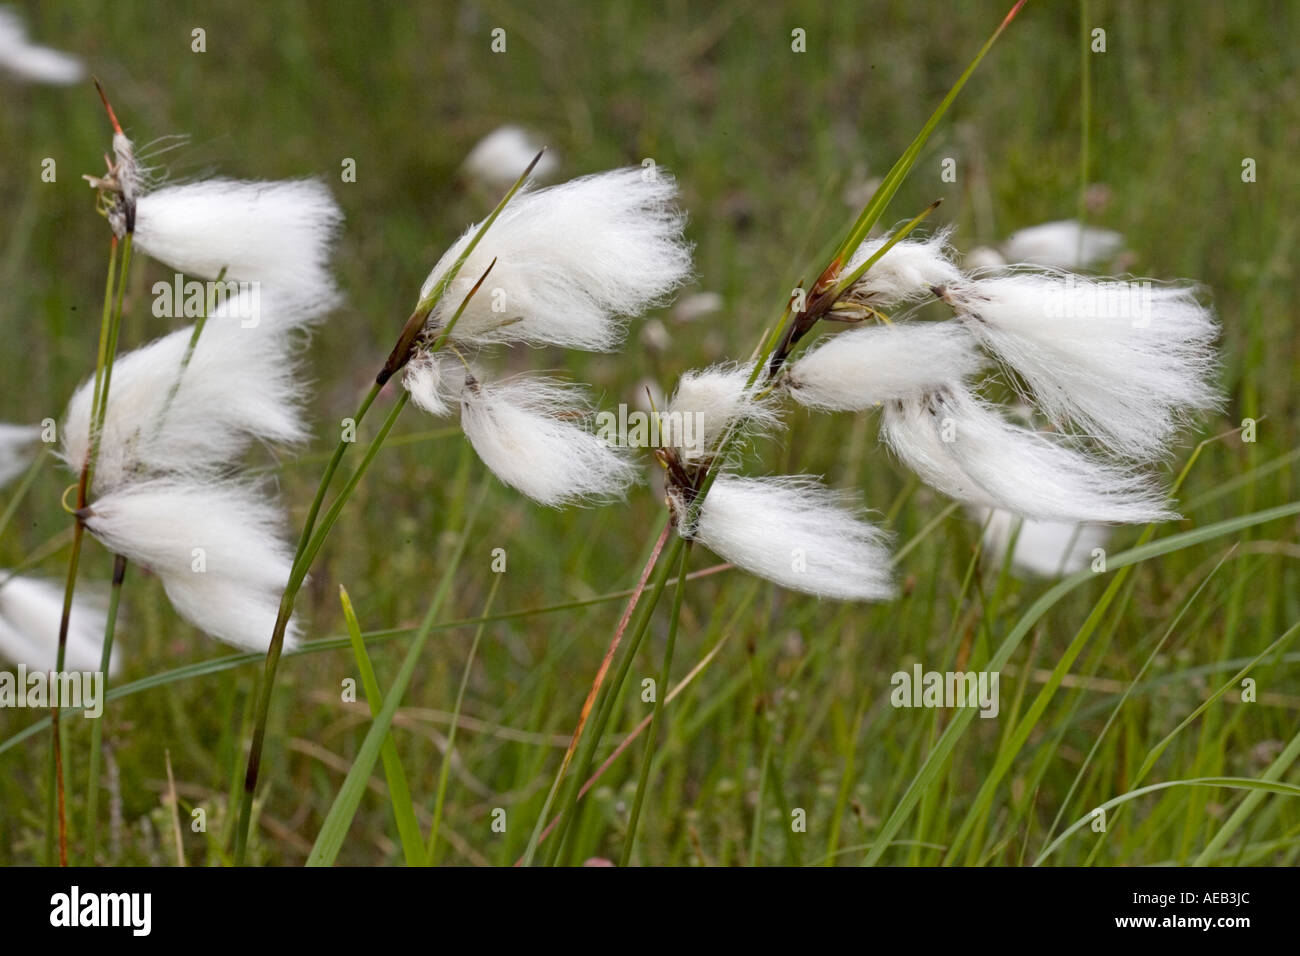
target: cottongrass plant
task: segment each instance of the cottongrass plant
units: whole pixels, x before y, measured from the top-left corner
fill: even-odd
[[[338,295],[325,263],[342,215],[324,187],[315,181],[252,183],[216,180],[159,187],[103,98],[113,128],[112,155],[104,176],[86,176],[111,227],[111,250],[96,371],[74,394],[63,419],[61,458],[77,476],[74,536],[59,632],[57,666],[63,667],[68,651],[83,531],[88,531],[115,555],[113,583],[103,630],[101,661],[108,670],[120,596],[128,561],[158,575],[176,612],[201,630],[236,647],[265,648],[290,567],[287,545],[278,540],[279,512],[265,488],[237,475],[241,455],[255,442],[293,445],[307,436],[300,414],[303,396],[295,336],[336,304]],[[193,326],[169,334],[117,360],[117,351],[128,271],[137,237],[144,253],[193,277],[213,280]],[[67,827],[63,796],[62,743],[55,709],[49,840],[57,811],[58,859],[67,863]],[[99,725],[92,730],[88,831],[91,860],[96,846]],[[218,306],[213,293],[231,292]]]
[[[488,217],[465,232],[436,263],[421,287],[417,304],[352,421],[359,424],[385,385],[400,373],[403,389],[358,465],[322,516],[323,502],[349,444],[341,440],[328,463],[304,523],[267,651],[236,830],[235,861],[244,862],[274,678],[298,590],[336,520],[409,400],[436,417],[459,411],[462,429],[480,459],[500,480],[541,504],[557,507],[616,498],[637,476],[618,448],[590,430],[587,400],[579,386],[536,376],[493,382],[467,356],[499,344],[521,344],[607,352],[621,344],[628,319],[665,300],[690,275],[690,251],[682,236],[684,218],[675,206],[676,184],[663,170],[641,168],[614,170],[534,191],[528,184],[544,153],[535,156]],[[347,783],[322,832],[332,828],[335,816],[349,815]],[[407,653],[410,660],[422,650],[422,636]],[[371,733],[386,733],[386,725],[376,720]],[[349,776],[369,771],[360,761]]]
[[[128,559],[156,571],[177,611],[220,639],[266,650],[236,832],[235,861],[244,862],[274,679],[282,649],[295,640],[295,598],[335,522],[409,400],[436,417],[458,413],[468,442],[495,477],[540,503],[556,507],[616,498],[637,477],[634,465],[588,426],[589,404],[578,385],[535,377],[495,380],[477,364],[491,347],[510,343],[607,352],[620,346],[629,319],[666,300],[691,272],[672,180],[658,170],[618,170],[535,191],[526,186],[534,161],[485,220],[468,230],[434,266],[400,335],[352,420],[359,424],[389,381],[400,374],[402,386],[384,422],[328,508],[324,503],[350,442],[341,439],[323,474],[293,552],[278,538],[276,507],[227,464],[256,442],[291,443],[302,439],[295,374],[283,342],[335,301],[326,256],[339,218],[311,184],[152,187],[115,119],[114,160],[96,184],[124,261],[110,267],[99,365],[71,404],[68,421],[85,437],[66,438],[62,456],[79,475],[76,530],[87,529],[117,555],[116,584]],[[787,400],[815,411],[880,412],[882,441],[925,482],[959,502],[1047,522],[1148,523],[1174,514],[1151,470],[1200,411],[1216,407],[1213,316],[1189,287],[1143,287],[1133,315],[1133,284],[1081,278],[1049,269],[972,270],[958,265],[943,229],[926,239],[909,238],[933,206],[886,236],[870,234],[951,102],[1019,8],[1015,5],[879,188],[812,284],[799,290],[749,359],[688,372],[674,391],[667,410],[702,422],[702,429],[672,431],[654,454],[665,475],[666,521],[595,679],[524,857],[531,864],[548,833],[544,861],[562,861],[577,801],[631,665],[672,573],[678,577],[658,686],[667,687],[692,547],[697,541],[729,562],[777,585],[834,600],[887,600],[894,592],[889,536],[854,499],[810,476],[744,475],[747,442],[780,428]],[[152,256],[203,276],[258,281],[289,303],[251,336],[219,311],[113,365],[126,269],[134,240]],[[425,637],[422,627],[375,721],[322,830],[345,831]],[[630,862],[663,706],[657,694],[622,856]],[[268,243],[259,259],[231,237],[250,223],[280,231],[296,256]],[[1054,427],[1044,432],[1011,420],[998,400],[1008,385]],[[216,381],[259,384],[249,403],[203,411]],[[75,551],[61,617],[59,663],[68,651]],[[203,547],[212,568],[201,586],[185,562]],[[824,321],[853,327],[808,348]],[[918,307],[946,304],[952,317],[927,321]],[[625,636],[629,638],[612,685],[603,684]],[[233,196],[233,216],[214,199],[224,188]],[[59,797],[61,857],[66,860],[66,829]],[[318,841],[312,862],[333,860]],[[363,656],[355,617],[348,625]]]
[[[665,445],[655,453],[664,467],[673,547],[657,546],[597,676],[550,794],[561,798],[560,815],[545,828],[549,797],[523,860],[531,863],[541,838],[550,835],[545,862],[561,860],[582,780],[589,780],[594,751],[669,574],[678,572],[667,650],[658,683],[666,687],[691,542],[699,541],[730,563],[781,586],[833,599],[882,600],[892,595],[888,536],[813,477],[747,477],[739,474],[735,448],[749,432],[771,426],[774,402],[786,396],[814,411],[880,411],[882,441],[928,485],[966,505],[1075,529],[1080,522],[1148,524],[1177,517],[1150,466],[1168,456],[1181,428],[1222,403],[1215,385],[1217,322],[1192,287],[1084,278],[1049,267],[965,270],[958,263],[943,229],[927,239],[908,238],[934,206],[886,236],[868,236],[935,125],[989,47],[1020,8],[1016,5],[888,176],[811,288],[798,290],[781,321],[745,367],[721,392],[697,403],[673,401],[672,410],[706,410],[712,415],[703,452]],[[1094,256],[1114,251],[1113,238],[1053,224],[1049,230],[1016,239],[1024,254],[1045,260],[1067,240]],[[1056,430],[1038,431],[1010,419],[996,397],[1005,382]],[[630,862],[661,705],[656,701],[622,859]],[[643,593],[648,593],[613,685],[600,701],[601,683]],[[799,352],[821,320],[857,326]],[[580,752],[579,772],[559,791],[592,712],[598,714]],[[924,320],[918,307],[938,300],[951,308],[951,319]],[[697,381],[708,373],[692,372],[684,381]],[[651,586],[649,573],[664,556]]]

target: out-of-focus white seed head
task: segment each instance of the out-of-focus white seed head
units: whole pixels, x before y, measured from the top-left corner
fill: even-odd
[[[544,145],[529,131],[515,125],[504,125],[492,131],[475,144],[464,161],[463,168],[466,175],[487,188],[502,190],[511,187]],[[547,149],[532,171],[534,180],[543,181],[550,179],[559,169],[559,156],[553,149]]]
[[[1113,258],[1123,248],[1123,236],[1116,232],[1094,227],[1081,227],[1076,220],[1061,220],[1026,228],[1012,233],[1002,245],[1002,252],[1007,262],[1037,265],[1065,269],[1087,268]]]
[[[0,569],[0,657],[32,669],[53,670],[56,665],[64,595],[64,585],[36,578],[19,575]],[[79,588],[70,613],[64,663],[65,671],[98,671],[101,665],[103,638],[107,616],[106,604],[101,595],[93,595]],[[115,646],[111,654],[109,672],[115,675],[120,669],[119,647]]]
[[[16,10],[0,7],[0,69],[23,81],[55,85],[70,85],[81,81],[85,75],[84,65],[78,57],[52,48],[32,43],[21,18]]]

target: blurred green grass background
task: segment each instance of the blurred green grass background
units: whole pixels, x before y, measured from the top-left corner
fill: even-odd
[[[476,139],[506,121],[525,125],[558,150],[566,177],[651,158],[680,177],[701,288],[722,293],[726,310],[699,323],[674,324],[662,353],[631,334],[625,351],[608,357],[528,350],[499,355],[500,367],[557,369],[594,384],[604,407],[635,402],[646,378],[669,390],[682,370],[744,354],[857,213],[844,194],[891,165],[1004,12],[1006,3],[537,3],[23,4],[35,40],[84,55],[137,144],[182,132],[190,142],[159,157],[172,176],[325,177],[348,216],[336,270],[349,298],[311,342],[313,446],[272,470],[297,525],[342,418],[354,410],[439,253],[495,200],[462,184],[457,168]],[[954,513],[902,560],[906,595],[888,606],[844,606],[783,592],[732,571],[693,582],[685,600],[675,679],[726,638],[710,665],[671,706],[634,859],[649,864],[857,863],[951,714],[889,707],[890,673],[988,655],[1046,584],[1001,579],[986,560],[967,583],[979,531]],[[1089,24],[1106,29],[1107,52],[1092,56],[1092,181],[1110,193],[1091,221],[1125,234],[1134,274],[1202,281],[1221,315],[1228,410],[1186,443],[1262,417],[1256,444],[1232,437],[1206,447],[1182,493],[1186,529],[1295,500],[1297,334],[1294,320],[1300,93],[1294,3],[1093,3]],[[1140,565],[1013,763],[960,859],[1001,864],[1034,859],[1058,809],[1066,825],[1126,790],[1147,752],[1237,669],[1224,663],[1257,655],[1300,616],[1294,518]],[[59,418],[71,390],[92,370],[108,233],[79,174],[100,171],[110,132],[92,88],[31,88],[4,81],[0,129],[1,420]],[[1081,32],[1075,3],[1031,1],[963,93],[884,219],[898,222],[940,195],[961,249],[1076,212],[1079,190]],[[508,864],[521,855],[622,605],[613,603],[495,623],[487,630],[468,688],[444,820],[445,862]],[[299,604],[311,638],[343,633],[336,585],[346,583],[364,629],[412,626],[423,612],[485,472],[456,433],[412,410],[349,508]],[[189,862],[220,862],[255,666],[142,691],[111,705],[106,719],[112,828],[101,862],[173,863],[163,750],[173,761],[183,818],[204,807],[208,834],[184,832]],[[493,547],[510,553],[496,609],[522,612],[631,587],[662,505],[650,484],[608,508],[552,513],[493,483],[444,617],[474,618],[484,602]],[[282,865],[303,861],[369,720],[338,699],[353,658],[343,650],[287,659],[277,687],[255,859]],[[897,864],[938,862],[1010,730],[1012,699],[1031,698],[1103,591],[1101,580],[1084,586],[1047,614],[1003,678],[1003,719],[976,722],[883,859]],[[874,418],[793,413],[786,442],[766,444],[751,470],[811,471],[863,494],[905,543],[946,507],[877,445]],[[1300,683],[1294,650],[1255,669],[1262,701],[1245,705],[1234,688],[1173,740],[1146,782],[1216,775],[1259,777],[1296,730]],[[1134,801],[1103,840],[1084,828],[1049,861],[1142,864],[1193,860],[1245,795],[1229,790],[1175,788]],[[399,718],[396,740],[417,801],[431,809],[447,724],[473,628],[437,632]],[[127,681],[228,652],[176,619],[156,582],[130,569],[119,636]],[[41,860],[47,734],[0,754],[0,864]],[[567,858],[617,857],[637,772],[625,755],[590,795]],[[1300,803],[1268,796],[1222,859],[1293,864],[1300,855]],[[13,566],[68,526],[57,499],[70,479],[51,463],[0,545],[0,566]],[[339,862],[401,862],[379,770]],[[1085,754],[1182,604],[1236,540],[1243,542],[1201,591],[1070,791]],[[666,623],[661,612],[612,721],[619,738],[649,712],[638,686],[658,669]],[[149,313],[149,286],[168,271],[137,259],[122,338],[133,347],[170,328]],[[82,838],[87,728],[74,720],[69,773],[74,856]],[[371,649],[382,686],[390,683],[404,648],[401,638]],[[95,545],[83,563],[83,583],[108,582],[110,559]],[[0,712],[0,740],[24,728],[32,714]],[[791,836],[790,811],[807,810],[807,832]],[[940,182],[942,158],[957,159],[957,183]],[[43,158],[57,160],[57,183],[40,181]],[[1119,529],[1112,552],[1136,541],[1139,529]],[[791,52],[792,29],[807,31],[807,53]],[[489,50],[494,27],[506,29],[507,52]],[[1242,183],[1243,158],[1257,161],[1258,182]],[[356,160],[356,183],[339,181],[344,158]],[[190,51],[194,28],[205,29],[207,53]],[[60,580],[64,552],[38,569]],[[496,807],[507,810],[504,834],[490,828]]]

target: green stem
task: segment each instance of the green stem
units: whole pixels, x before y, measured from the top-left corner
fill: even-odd
[[[466,661],[454,706],[449,727],[446,746],[440,770],[430,838],[426,855],[427,865],[432,866],[436,864],[436,850],[454,750],[459,719],[466,690],[477,651],[486,627],[486,619],[476,629]],[[502,577],[501,573],[495,573],[485,602],[482,617],[486,618],[489,613]]]
[[[93,866],[97,849],[99,824],[98,813],[99,784],[104,713],[92,724],[87,797],[87,826],[88,838],[87,861]],[[128,561],[121,555],[115,555],[109,605],[101,654],[100,672],[104,675],[104,686],[107,691],[112,650],[123,583]],[[171,386],[159,416],[159,428],[168,413],[190,363],[207,320],[211,305],[210,296],[196,322],[180,364],[177,376]],[[101,395],[101,380],[97,373],[96,380],[97,399],[95,407],[102,405],[99,426],[101,430],[107,415],[108,375],[103,376]],[[129,261],[130,241],[129,235],[123,262],[124,271]],[[223,281],[226,271],[224,267],[217,276],[217,282]],[[116,243],[113,244],[113,258],[116,253]],[[112,340],[115,347],[116,336],[114,332]]]
[[[98,391],[98,405],[93,407],[92,432],[90,438],[90,448],[84,471],[85,475],[81,492],[84,497],[93,486],[93,476],[102,430],[106,417],[113,369],[123,314],[124,300],[133,246],[133,235],[128,233],[123,242],[121,268],[117,285],[116,297],[108,327],[108,340],[105,348],[101,387]],[[86,500],[78,500],[79,507],[85,507]],[[97,370],[97,382],[101,378]]]
[[[402,391],[388,417],[352,478],[336,498],[319,532],[314,527],[327,490],[349,443],[341,439],[322,477],[300,536],[286,589],[282,597],[268,652],[247,769],[236,834],[235,863],[241,866],[246,854],[252,799],[256,786],[271,694],[285,633],[297,594],[316,556],[346,503],[383,443],[409,398],[409,392]],[[406,363],[417,346],[420,331],[428,314],[423,300],[405,326],[396,346],[380,372],[354,418],[354,426],[360,422],[386,383]],[[518,182],[481,228],[438,288],[444,290],[461,267],[466,257],[536,163],[535,158]],[[496,264],[495,258],[464,297],[431,351],[441,348],[453,328]]]
[[[110,242],[110,258],[103,303],[100,334],[92,398],[92,416],[99,405],[103,382],[103,371],[107,357],[107,346],[112,312],[113,296],[118,250],[118,241],[115,235]]]
[[[297,596],[307,572],[346,503],[375,457],[409,398],[409,394],[403,390],[380,430],[371,443],[357,469],[336,498],[319,529],[312,533],[325,491],[349,443],[341,442],[323,477],[299,542],[298,550],[280,605],[259,687],[257,709],[236,833],[235,866],[243,865],[245,861],[253,798],[256,787],[275,677],[287,627]],[[381,386],[374,385],[358,413],[358,422],[369,407]]]
[[[89,781],[87,795],[87,821],[88,845],[86,859],[87,865],[94,865],[98,839],[98,808],[99,782],[104,713],[98,719],[94,721],[91,730],[91,747],[89,759]],[[100,663],[100,671],[103,675],[105,695],[107,691],[112,649],[120,600],[127,561],[122,555],[116,555],[115,560]]]
[[[1083,260],[1084,236],[1087,210],[1086,197],[1089,175],[1089,160],[1091,136],[1091,73],[1088,0],[1080,0],[1080,19],[1079,24],[1081,44],[1081,139],[1078,206],[1077,216],[1079,227],[1075,262],[1081,267]]]
[[[567,785],[559,823],[551,839],[545,862],[549,866],[556,864],[573,821],[580,786],[591,774],[596,749],[603,738],[615,707],[618,696],[642,641],[648,631],[656,607],[666,586],[673,565],[685,545],[685,540],[675,535],[668,556],[659,563],[652,591],[644,601],[633,633],[613,682],[608,685],[594,724],[586,734],[578,764],[578,773],[571,777]]]
[[[432,629],[451,591],[452,577],[468,546],[470,535],[485,500],[489,483],[484,481],[466,516],[463,532],[398,673],[378,715],[374,718],[360,749],[327,815],[307,860],[306,866],[330,866],[334,862],[366,788],[369,777],[382,745]]]
[[[626,867],[630,864],[637,831],[637,827],[647,788],[659,724],[662,718],[685,590],[685,583],[691,547],[689,540],[681,551],[664,656],[657,686],[652,719],[644,746],[637,787],[627,828],[627,835],[619,865]]]
[[[122,260],[116,278],[117,293],[114,298],[114,269],[117,259],[117,239],[111,241],[109,274],[105,286],[105,298],[97,358],[88,451],[78,479],[77,510],[86,507],[99,445],[99,439],[108,398],[131,256],[132,236],[128,233],[124,242]],[[63,758],[66,730],[61,726],[59,708],[51,709],[52,741],[46,820],[46,856],[48,865],[54,863],[56,825],[59,865],[67,865],[67,826]],[[62,671],[65,663],[67,639],[85,528],[77,519],[69,561],[56,655],[56,671]]]

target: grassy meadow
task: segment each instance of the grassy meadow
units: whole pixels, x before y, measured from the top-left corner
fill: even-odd
[[[1106,30],[1106,52],[1090,54],[1088,221],[1123,233],[1133,275],[1200,281],[1220,314],[1226,410],[1189,431],[1167,472],[1184,519],[1155,528],[1138,562],[1119,567],[1145,529],[1116,528],[1107,571],[1057,582],[1018,578],[980,549],[980,526],[896,462],[877,440],[878,416],[789,414],[785,431],[751,449],[747,474],[807,472],[860,494],[894,535],[901,595],[886,605],[841,604],[783,591],[694,549],[681,608],[671,684],[688,683],[665,707],[631,862],[645,865],[1294,864],[1300,859],[1300,802],[1275,784],[1300,785],[1300,551],[1295,510],[1262,522],[1244,518],[1298,501],[1296,266],[1300,188],[1300,10],[1293,4],[1089,0],[1087,26]],[[652,159],[679,177],[700,289],[720,293],[724,309],[692,323],[658,312],[666,337],[635,323],[623,350],[608,356],[515,347],[486,359],[498,370],[552,370],[593,385],[601,407],[638,406],[648,380],[669,392],[682,371],[750,354],[798,281],[813,279],[865,200],[864,184],[886,172],[1011,5],[1003,0],[655,4],[558,2],[175,4],[113,2],[22,4],[34,37],[85,57],[130,135],[176,178],[323,176],[348,217],[335,262],[347,300],[310,342],[312,443],[298,456],[259,449],[252,460],[277,486],[295,536],[340,426],[374,379],[436,258],[499,198],[465,182],[458,169],[471,145],[503,122],[530,127],[559,152],[562,178]],[[302,865],[371,723],[364,692],[344,703],[343,681],[359,678],[337,592],[347,587],[381,688],[388,688],[440,583],[447,597],[392,730],[424,838],[439,815],[438,864],[510,865],[524,855],[586,695],[665,512],[655,463],[623,504],[561,512],[538,507],[493,479],[453,425],[407,410],[350,504],[299,599],[308,651],[285,657],[277,680],[250,862]],[[178,619],[155,579],[129,568],[117,641],[125,663],[104,717],[103,826],[95,861],[86,858],[86,783],[91,721],[69,720],[68,815],[74,863],[175,865],[177,820],[188,865],[227,863],[261,655],[234,653]],[[43,89],[1,81],[0,421],[55,420],[94,364],[109,233],[80,174],[101,172],[111,132],[91,85]],[[1080,209],[1083,114],[1080,14],[1076,2],[1030,0],[956,101],[882,221],[897,224],[941,196],[932,225],[951,223],[963,251]],[[48,732],[31,711],[0,710],[0,864],[44,863]],[[0,538],[0,565],[63,580],[71,524],[59,501],[72,476],[48,455]],[[637,737],[586,794],[557,862],[621,859],[645,738]],[[1000,669],[1002,709],[995,720],[953,710],[891,707],[891,674],[924,670]],[[673,590],[667,592],[615,701],[596,767],[651,713],[641,683],[659,674]],[[401,865],[404,856],[379,763],[337,859],[348,865]],[[127,293],[122,348],[149,342],[174,324],[150,313],[151,285],[171,270],[139,257]],[[107,586],[113,559],[93,541],[82,558],[81,587]],[[447,740],[475,637],[452,751]],[[1091,811],[1106,805],[1106,832],[1094,832]],[[43,159],[56,160],[57,181],[41,181]],[[791,51],[794,29],[806,30],[807,52]],[[205,30],[206,53],[191,51],[193,29]],[[19,482],[0,490],[0,510],[19,494]],[[492,573],[493,549],[506,551],[506,572]],[[506,30],[506,52],[489,48],[496,27]]]

